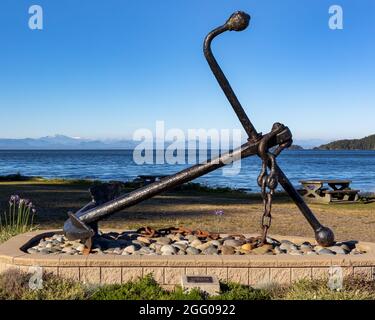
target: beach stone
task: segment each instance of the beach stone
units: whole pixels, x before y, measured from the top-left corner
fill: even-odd
[[[218,250],[217,247],[216,247],[212,245],[210,245],[210,246],[203,250],[202,253],[206,255],[216,255],[218,254]]]
[[[213,240],[209,241],[209,243],[217,247],[219,247],[221,245],[220,241],[216,240]]]
[[[136,240],[144,244],[149,244],[151,243],[150,239],[147,238],[142,236],[138,236]]]
[[[310,251],[312,250],[312,246],[309,242],[305,242],[300,245],[300,250],[304,251],[302,252]]]
[[[137,249],[135,245],[130,245],[126,247],[123,251],[123,252],[127,252],[129,254],[133,254]]]
[[[235,252],[235,248],[231,246],[224,245],[219,248],[221,250],[221,254],[224,255],[233,255]]]
[[[280,249],[282,250],[289,251],[289,250],[298,249],[296,245],[293,243],[287,240],[282,240],[280,245]]]
[[[298,256],[303,255],[303,252],[299,250],[291,250],[287,253],[291,255]]]
[[[359,249],[355,248],[352,250],[351,249],[350,255],[357,255],[362,253]]]
[[[26,251],[30,254],[37,253],[38,251],[38,250],[34,248],[30,248]]]
[[[203,243],[200,245],[195,247],[198,249],[202,251],[203,251],[210,247],[211,246],[212,246],[210,242],[205,242],[207,243]]]
[[[194,241],[194,240],[198,240],[198,238],[194,235],[188,235],[184,238],[186,238],[186,241],[187,239],[190,243]]]
[[[322,249],[316,252],[320,255],[334,255],[336,254],[332,251],[326,248],[322,248]]]
[[[266,244],[260,247],[256,248],[255,247],[252,251],[252,253],[259,255],[264,254],[265,254],[274,248],[273,247],[271,244]]]
[[[69,254],[74,252],[75,251],[73,247],[69,246],[70,247],[64,247],[62,250],[63,253],[65,253]]]
[[[159,243],[153,243],[151,244],[150,244],[149,248],[150,248],[156,251],[160,251],[160,250],[163,245]]]
[[[176,248],[171,245],[164,245],[161,247],[161,251],[163,255],[171,255],[176,254]]]
[[[229,239],[224,241],[223,245],[227,246],[238,247],[242,245],[243,243],[243,241],[234,239]]]
[[[50,253],[50,250],[47,248],[44,248],[38,252],[41,253],[39,254],[46,255]]]
[[[188,246],[189,245],[189,241],[185,240],[181,240],[174,243],[175,244],[179,244]]]
[[[139,250],[140,254],[144,254],[147,255],[153,252],[154,252],[151,248],[147,247],[143,247]]]
[[[202,244],[202,242],[198,239],[196,239],[192,241],[190,245],[191,245],[191,246],[196,248]]]
[[[266,237],[266,239],[267,243],[272,244],[274,246],[279,246],[281,243],[277,240],[273,238],[269,237]]]
[[[75,249],[80,252],[84,252],[83,251],[85,247],[83,244],[79,244]]]
[[[168,235],[168,239],[169,238],[173,241],[179,241],[184,239],[184,237],[180,234],[176,233],[178,234],[172,234]]]
[[[244,251],[251,251],[253,249],[253,245],[249,243],[245,243],[247,244],[243,244],[241,247],[241,250]]]
[[[171,243],[171,239],[167,237],[159,237],[161,238],[157,238],[157,243],[159,243],[163,245],[169,245]]]
[[[284,254],[287,252],[285,250],[281,250],[280,247],[281,246],[276,246],[274,249],[274,253],[277,254]]]
[[[182,250],[179,250],[177,253],[177,255],[186,255],[186,252]]]
[[[186,250],[186,253],[189,255],[198,255],[200,254],[200,250],[199,250],[194,247],[190,247],[192,246],[188,247]]]
[[[333,246],[326,248],[336,253],[337,254],[341,255],[345,255],[346,253],[346,252],[342,247],[338,246]]]
[[[187,245],[183,243],[175,243],[171,245],[181,251],[185,251],[187,247]]]
[[[120,255],[122,252],[121,248],[118,247],[114,249],[113,252],[115,254]]]
[[[318,255],[318,253],[314,251],[309,251],[305,253],[307,254],[305,255]]]

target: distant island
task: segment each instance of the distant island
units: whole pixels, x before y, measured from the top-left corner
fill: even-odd
[[[375,134],[363,138],[361,139],[347,139],[334,141],[327,144],[324,144],[318,147],[314,148],[314,150],[375,150]]]
[[[298,145],[293,145],[295,144],[291,145],[288,149],[289,150],[305,150],[302,146]]]

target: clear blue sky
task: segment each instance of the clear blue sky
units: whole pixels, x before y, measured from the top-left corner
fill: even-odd
[[[213,46],[218,59],[233,85],[243,105],[259,131],[268,132],[273,122],[279,121],[289,126],[297,139],[321,138],[326,139],[361,137],[375,132],[375,0],[140,0],[136,1],[120,0],[2,0],[0,4],[0,138],[38,137],[57,133],[88,138],[130,138],[135,128],[154,128],[155,120],[165,120],[168,128],[240,128],[238,121],[211,73],[202,54],[202,42],[208,31],[224,22],[234,10],[243,10],[252,15],[251,28],[241,33],[228,33],[217,39]],[[44,8],[44,31],[33,31],[28,28],[28,7],[37,3]],[[329,30],[328,25],[328,7],[334,4],[340,4],[344,11],[344,30]]]

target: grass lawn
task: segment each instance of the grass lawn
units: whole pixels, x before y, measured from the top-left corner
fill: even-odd
[[[215,232],[255,233],[259,231],[259,224],[262,208],[261,195],[230,192],[212,192],[205,190],[195,191],[183,191],[166,193],[116,214],[101,223],[101,228],[131,229],[146,225],[157,228],[183,225],[187,227],[204,229]],[[76,211],[91,200],[88,189],[93,182],[78,180],[50,180],[37,179],[29,181],[10,181],[0,182],[0,210],[5,211],[11,194],[18,194],[22,197],[31,199],[36,206],[37,214],[35,222],[40,229],[53,228],[61,228],[69,210]],[[334,230],[337,240],[345,240],[354,239],[364,241],[375,241],[375,202],[366,204],[362,203],[345,205],[327,205],[311,204],[310,206],[321,222]],[[305,236],[313,236],[311,228],[293,203],[286,197],[281,195],[276,197],[273,208],[273,220],[270,234]],[[212,213],[220,208],[225,211],[224,215],[220,219]]]
[[[0,300],[375,300],[375,283],[371,281],[366,281],[359,279],[344,279],[344,287],[339,291],[333,291],[329,289],[325,280],[316,280],[312,281],[302,280],[291,285],[286,286],[270,285],[266,288],[258,289],[231,283],[221,283],[221,293],[216,296],[209,296],[196,289],[189,292],[183,291],[181,287],[177,287],[172,291],[166,291],[155,282],[151,276],[147,276],[138,280],[120,285],[89,286],[76,282],[59,278],[51,274],[45,276],[43,280],[43,287],[36,290],[29,289],[30,275],[15,270],[0,274]]]

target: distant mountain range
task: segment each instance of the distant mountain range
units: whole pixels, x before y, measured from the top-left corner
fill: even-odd
[[[63,135],[56,135],[54,136],[50,136],[34,139],[30,138],[20,139],[0,139],[0,149],[6,149],[10,150],[15,149],[19,149],[23,150],[30,149],[74,149],[78,150],[99,149],[133,149],[139,142],[128,140],[109,140],[105,141],[84,139],[78,138],[74,138]]]
[[[361,139],[347,139],[334,141],[327,144],[324,144],[314,149],[323,150],[375,150],[375,134],[363,138]]]
[[[0,149],[5,150],[26,150],[30,149],[53,150],[62,150],[66,149],[70,150],[121,149],[125,149],[132,150],[140,143],[137,141],[122,139],[123,140],[94,140],[70,137],[65,135],[57,134],[57,135],[38,138],[10,139],[0,139]],[[375,150],[375,134],[361,139],[342,140],[326,143],[327,141],[315,139],[307,140],[296,140],[294,144],[288,149],[293,150],[315,149],[316,150]]]

